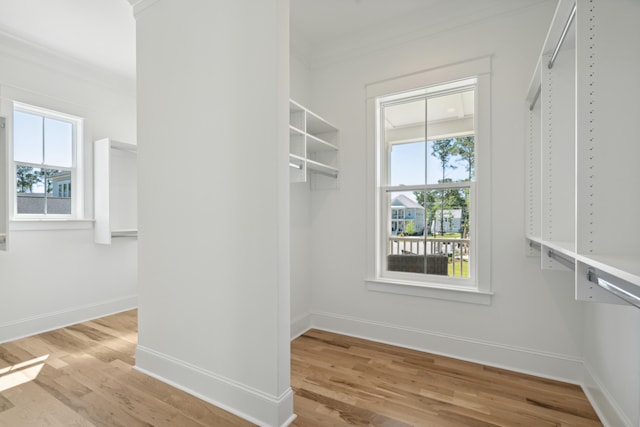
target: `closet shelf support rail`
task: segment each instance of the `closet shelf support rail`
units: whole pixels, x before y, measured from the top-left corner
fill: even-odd
[[[600,287],[622,299],[628,303],[640,309],[640,288],[633,284],[593,268],[589,268],[587,271],[587,277],[589,281],[596,284]]]
[[[575,17],[577,7],[577,3],[574,3],[569,17],[566,22],[561,35],[558,41],[551,57],[548,64],[548,68],[551,69],[554,64],[560,49],[565,39],[571,25]]]

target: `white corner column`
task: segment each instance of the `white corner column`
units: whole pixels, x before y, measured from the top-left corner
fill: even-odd
[[[293,419],[293,396],[290,386],[289,227],[288,111],[289,85],[289,0],[132,0],[137,22],[139,293],[139,340],[136,356],[136,368],[263,426],[287,426]]]

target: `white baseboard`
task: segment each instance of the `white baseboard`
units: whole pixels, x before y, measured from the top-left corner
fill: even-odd
[[[291,339],[292,341],[296,338],[303,334],[311,328],[311,313],[305,313],[292,320],[291,325]]]
[[[137,296],[130,296],[124,298],[102,302],[94,304],[81,306],[40,315],[0,324],[0,343],[11,341],[87,321],[132,309],[137,307]]]
[[[322,312],[312,312],[310,327],[422,351],[519,372],[581,385],[583,381],[583,364],[580,358],[495,343],[439,333],[432,331],[409,328]]]
[[[605,427],[635,427],[616,403],[614,399],[602,384],[588,364],[584,362],[584,382],[583,389],[586,395],[599,417]]]
[[[262,427],[284,427],[292,423],[295,417],[293,413],[293,393],[290,387],[280,396],[274,396],[203,369],[154,350],[138,345],[136,352],[136,364],[135,369],[197,397]]]

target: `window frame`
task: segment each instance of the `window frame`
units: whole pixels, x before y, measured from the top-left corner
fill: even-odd
[[[83,156],[83,134],[84,118],[17,101],[13,101],[11,111],[11,151],[10,155],[11,163],[10,171],[11,177],[10,181],[11,195],[10,200],[11,205],[10,209],[12,222],[47,221],[75,221],[84,219],[84,181],[82,160]],[[40,165],[15,160],[15,142],[14,115],[16,111],[70,123],[72,127],[72,162],[71,167],[61,167],[44,163]],[[71,214],[46,214],[18,213],[17,195],[18,196],[16,175],[17,165],[27,165],[35,168],[50,169],[62,169],[71,171]]]
[[[442,299],[481,304],[491,304],[491,220],[490,216],[491,202],[490,191],[491,181],[490,170],[491,146],[490,123],[491,118],[490,87],[491,57],[477,59],[431,69],[370,84],[366,86],[367,106],[367,222],[367,268],[365,280],[368,290],[382,292]],[[470,219],[473,223],[474,231],[470,249],[475,256],[472,264],[471,279],[455,279],[447,276],[425,275],[418,276],[414,273],[390,272],[383,271],[386,240],[386,222],[390,213],[385,213],[390,206],[383,202],[389,190],[386,179],[388,165],[378,143],[381,139],[381,127],[378,122],[378,99],[383,96],[392,99],[395,93],[399,100],[422,89],[427,96],[429,88],[470,78],[476,78],[475,140],[476,144],[475,167],[475,181],[464,183],[450,183],[421,185],[416,187],[450,188],[462,184],[470,189]],[[412,186],[404,186],[408,191],[413,190]]]

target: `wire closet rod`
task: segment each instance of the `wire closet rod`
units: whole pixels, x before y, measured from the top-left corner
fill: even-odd
[[[600,287],[622,299],[628,303],[640,309],[640,288],[633,284],[603,272],[597,271],[593,268],[589,268],[587,271],[587,277],[589,281],[596,284]]]

